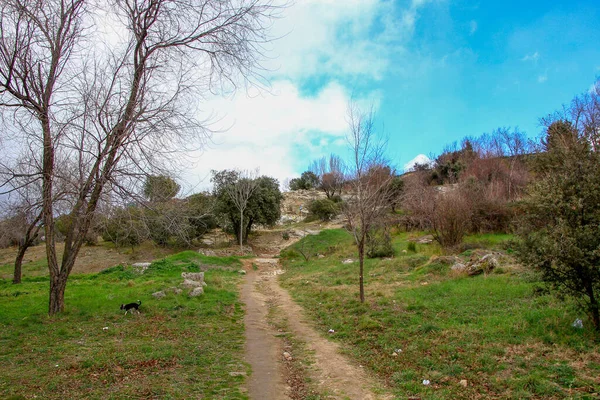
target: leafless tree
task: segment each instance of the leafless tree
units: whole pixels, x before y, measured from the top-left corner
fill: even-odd
[[[243,242],[244,234],[243,236],[244,221],[243,216],[252,195],[258,186],[259,182],[256,178],[258,177],[258,171],[240,171],[237,173],[238,179],[233,184],[225,185],[224,189],[240,213],[240,226],[239,241],[241,254],[243,254]]]
[[[105,9],[92,14],[93,5],[86,0],[4,0],[0,8],[0,106],[18,119],[27,118],[37,124],[43,193],[42,212],[50,277],[49,314],[55,314],[63,310],[66,283],[102,195],[109,187],[116,191],[126,191],[128,183],[158,167],[172,166],[172,154],[188,143],[196,143],[209,133],[205,123],[193,117],[195,100],[211,92],[235,89],[239,82],[256,82],[260,77],[259,63],[271,19],[279,9],[269,0],[116,0],[96,5]],[[62,261],[58,261],[54,231],[55,213],[53,199],[56,161],[60,155],[75,161],[76,169],[72,174],[76,194],[69,213],[72,223],[66,236]],[[100,14],[106,17],[104,24],[113,26],[116,33],[111,37],[104,36],[104,47],[98,42]]]
[[[309,167],[309,171],[313,172],[318,177],[320,189],[324,191],[328,199],[330,199],[336,195],[341,193],[345,179],[345,166],[343,160],[338,156],[332,153],[328,158],[324,157],[313,161]]]
[[[343,211],[348,226],[357,247],[359,258],[359,285],[361,302],[365,301],[364,288],[364,258],[368,232],[388,210],[388,205],[393,194],[392,182],[394,174],[384,157],[384,153],[387,142],[376,136],[374,114],[372,109],[367,112],[362,111],[355,103],[349,103],[347,116],[349,128],[348,140],[352,155],[352,160],[348,176],[348,184],[350,188],[350,198],[343,204]]]

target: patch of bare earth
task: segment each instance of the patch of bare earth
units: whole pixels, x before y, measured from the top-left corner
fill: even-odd
[[[303,310],[277,282],[277,275],[284,272],[279,269],[277,259],[266,257],[245,260],[246,280],[242,292],[242,300],[246,303],[247,321],[246,329],[247,335],[246,360],[252,367],[253,372],[248,381],[248,392],[251,399],[280,399],[284,398],[301,399],[309,395],[323,395],[330,399],[391,399],[392,395],[384,394],[383,386],[366,373],[360,366],[353,363],[340,353],[338,344],[330,341],[317,332],[305,316]],[[267,319],[269,310],[277,314],[280,326],[284,326],[288,332],[283,333],[274,326],[269,326]],[[256,329],[261,331],[263,340],[255,341]],[[270,249],[275,241],[270,241]],[[265,372],[267,363],[269,373]],[[279,374],[274,380],[273,374]]]
[[[133,251],[129,248],[117,249],[101,243],[95,246],[83,246],[80,251],[74,267],[72,273],[76,274],[81,273],[95,273],[116,265],[133,263],[138,262],[149,262],[155,259],[181,251],[181,249],[163,248],[149,243],[145,243],[137,247]],[[42,244],[29,248],[25,255],[23,266],[24,271],[23,276],[27,276],[27,264],[39,262],[46,259],[45,246],[42,242]],[[5,264],[13,264],[17,253],[17,249],[13,247],[5,249],[0,249],[0,265]],[[64,245],[61,243],[57,243],[57,251],[59,259],[61,259]],[[0,274],[0,278],[7,279],[12,278],[12,271],[5,273]],[[35,275],[47,275],[47,268],[42,268],[35,272]]]

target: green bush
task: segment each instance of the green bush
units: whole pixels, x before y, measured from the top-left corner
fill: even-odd
[[[388,229],[385,227],[376,227],[369,231],[367,235],[366,252],[368,258],[375,258],[392,257],[394,254],[394,250],[392,246],[391,240],[391,236]]]
[[[322,199],[318,200],[315,200],[309,203],[308,207],[310,214],[316,216],[323,221],[329,221],[339,213],[339,207],[337,203],[329,199]]]
[[[119,247],[133,247],[144,241],[148,236],[147,227],[143,220],[141,210],[134,207],[129,207],[122,209],[117,209],[112,216],[103,220],[101,224],[102,228],[102,236],[103,240],[112,242]]]

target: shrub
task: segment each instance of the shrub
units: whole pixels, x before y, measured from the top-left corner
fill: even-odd
[[[319,200],[315,200],[310,203],[308,207],[310,213],[316,216],[323,221],[329,221],[339,213],[339,209],[338,204],[333,201],[329,199],[321,199]]]
[[[471,221],[472,210],[468,200],[458,189],[452,192],[440,194],[434,201],[434,207],[432,216],[433,234],[434,238],[443,248],[447,249],[454,248],[460,244],[464,236],[469,232]]]
[[[112,216],[102,221],[102,236],[103,240],[112,242],[119,247],[133,247],[144,241],[148,235],[146,224],[142,221],[142,214],[140,210],[133,207],[123,209],[117,209]]]
[[[394,250],[391,243],[391,236],[387,227],[383,227],[379,226],[372,229],[368,232],[367,237],[366,250],[366,254],[368,258],[375,258],[392,257],[394,254]]]

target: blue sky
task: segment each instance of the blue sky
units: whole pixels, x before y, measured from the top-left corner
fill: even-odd
[[[296,0],[274,24],[273,35],[282,37],[270,45],[265,65],[270,85],[269,90],[241,92],[227,98],[216,98],[210,104],[228,130],[214,136],[214,144],[203,153],[186,177],[194,187],[205,187],[209,170],[226,168],[255,169],[282,180],[300,175],[312,160],[332,152],[343,154],[346,149],[344,136],[348,130],[344,111],[351,96],[364,107],[374,103],[380,130],[389,137],[389,156],[399,169],[419,154],[439,154],[443,147],[466,136],[476,136],[503,126],[518,127],[532,138],[540,134],[539,120],[590,87],[600,72],[600,4],[596,1],[505,1],[483,2],[443,0]]]

